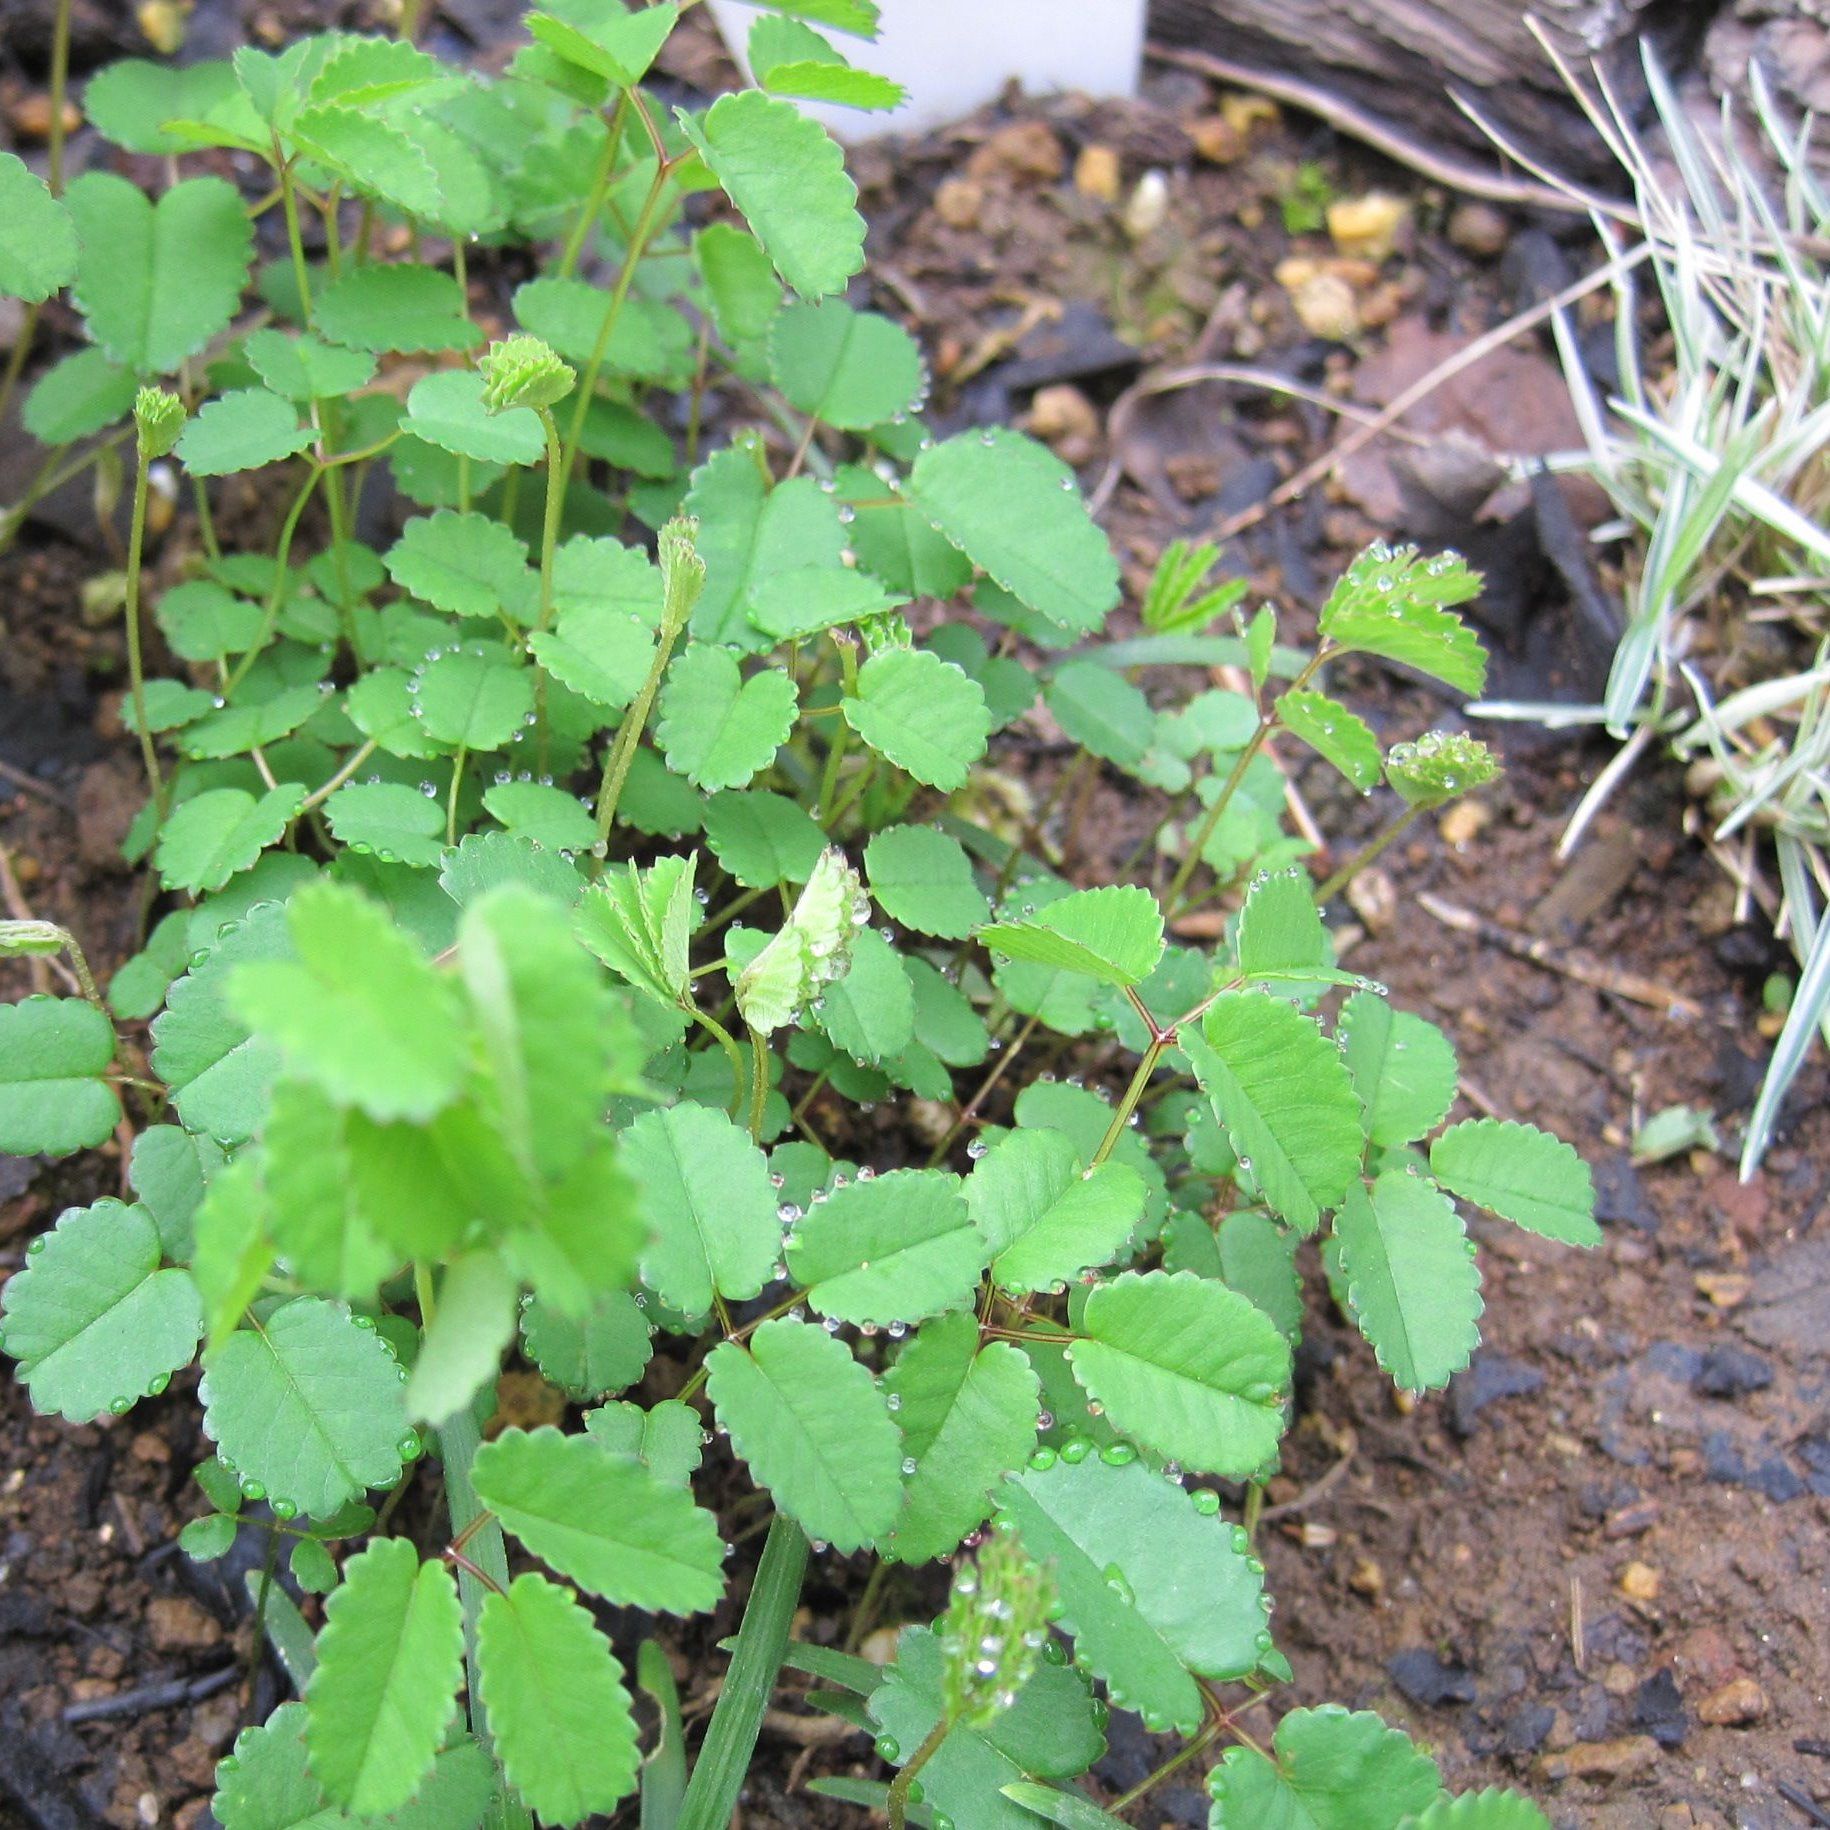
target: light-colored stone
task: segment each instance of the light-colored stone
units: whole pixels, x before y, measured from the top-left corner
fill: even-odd
[[[1712,1726],[1746,1727],[1761,1721],[1768,1713],[1769,1701],[1762,1687],[1752,1678],[1743,1676],[1733,1679],[1707,1695],[1696,1705],[1699,1721]]]
[[[1119,158],[1114,148],[1098,143],[1090,143],[1083,148],[1077,158],[1074,169],[1074,187],[1083,195],[1107,204],[1116,203],[1121,193],[1122,176]]]

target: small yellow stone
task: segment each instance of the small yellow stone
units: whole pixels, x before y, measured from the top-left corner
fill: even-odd
[[[1406,200],[1375,190],[1357,198],[1343,199],[1329,205],[1326,212],[1327,228],[1336,247],[1343,255],[1356,256],[1377,262],[1391,254],[1399,232],[1408,219],[1410,206]]]
[[[1118,155],[1111,147],[1098,143],[1090,143],[1081,150],[1074,167],[1075,189],[1085,196],[1107,204],[1116,203],[1121,193],[1122,176]]]

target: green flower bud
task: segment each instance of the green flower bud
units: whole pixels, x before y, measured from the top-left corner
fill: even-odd
[[[982,1546],[975,1563],[964,1565],[955,1576],[948,1609],[937,1626],[944,1661],[941,1682],[944,1715],[948,1722],[978,1728],[1011,1707],[1041,1660],[1048,1637],[1049,1612],[1055,1601],[1055,1586],[1050,1573],[1033,1562],[1014,1537],[997,1535]]]
[[[576,380],[575,372],[542,339],[520,333],[493,343],[478,363],[485,382],[483,401],[486,410],[495,414],[516,407],[548,409],[571,392]]]
[[[65,930],[53,923],[40,920],[26,919],[0,921],[0,958],[9,958],[56,955],[64,951],[70,938]]]
[[[137,393],[133,409],[140,455],[146,461],[166,456],[175,445],[186,421],[186,414],[182,400],[176,395],[156,387],[142,387]]]
[[[1485,744],[1465,734],[1430,732],[1414,742],[1394,745],[1386,756],[1386,774],[1392,786],[1411,806],[1434,807],[1489,784],[1502,770],[1497,758]]]

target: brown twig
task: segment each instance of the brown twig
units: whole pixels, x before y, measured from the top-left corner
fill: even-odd
[[[1343,1427],[1346,1445],[1338,1460],[1322,1475],[1301,1493],[1292,1499],[1263,1509],[1259,1516],[1261,1523],[1268,1523],[1294,1515],[1318,1503],[1329,1495],[1343,1480],[1357,1453],[1357,1438],[1350,1428]]]

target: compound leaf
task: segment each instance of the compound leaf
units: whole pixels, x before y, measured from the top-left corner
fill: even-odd
[[[1377,1178],[1369,1193],[1356,1182],[1333,1223],[1352,1312],[1382,1366],[1400,1387],[1415,1391],[1440,1387],[1468,1364],[1479,1341],[1478,1321],[1483,1309],[1478,1265],[1454,1204],[1438,1189],[1407,1169],[1390,1169]]]
[[[1591,1246],[1600,1243],[1601,1233],[1594,1219],[1594,1192],[1590,1169],[1569,1144],[1526,1123],[1478,1118],[1452,1126],[1431,1144],[1431,1172],[1455,1194],[1543,1236],[1574,1245]]]
[[[1088,976],[1121,989],[1136,985],[1149,975],[1162,957],[1164,919],[1154,894],[1139,885],[1122,885],[1072,892],[1015,921],[998,922],[980,930],[978,937],[987,947],[1012,959]]]
[[[778,1505],[810,1535],[846,1553],[873,1542],[892,1527],[901,1502],[900,1435],[872,1377],[843,1344],[814,1324],[778,1319],[762,1323],[745,1346],[723,1341],[708,1356],[708,1390],[720,1422],[729,1430],[733,1446]]]
[[[204,1427],[225,1461],[275,1503],[322,1519],[373,1487],[393,1486],[406,1453],[418,1447],[407,1428],[401,1367],[376,1328],[359,1324],[344,1304],[302,1296],[284,1304],[263,1322],[238,1330],[204,1356]]]
[[[1039,443],[1013,431],[1002,429],[963,433],[921,452],[910,474],[907,492],[942,534],[999,585],[1056,626],[1081,636],[1096,634],[1119,599],[1118,567],[1105,537],[1088,514],[1069,468]]]
[[[1446,553],[1424,562],[1413,547],[1390,548],[1377,542],[1348,566],[1319,615],[1319,635],[1342,650],[1371,653],[1418,669],[1475,698],[1483,691],[1487,659],[1478,638],[1447,606],[1467,601],[1478,593],[1481,581],[1456,555]]]
[[[954,1313],[931,1320],[909,1341],[882,1380],[903,1438],[905,1486],[900,1514],[880,1545],[884,1554],[912,1564],[947,1555],[990,1514],[992,1489],[1004,1474],[1023,1465],[1035,1443],[1039,1410],[1038,1379],[1026,1356],[1005,1341],[980,1345],[977,1324],[970,1314]]]
[[[843,153],[827,132],[791,103],[750,90],[724,96],[699,118],[677,110],[678,120],[706,164],[751,227],[779,274],[805,300],[840,291],[864,263],[864,224],[856,209],[856,188],[845,170]]]
[[[18,1156],[44,1155],[63,1156],[99,1145],[111,1135],[122,1117],[119,1098],[104,1077],[114,1058],[115,1034],[107,1015],[85,1001],[39,995],[0,1006],[0,1152]]]
[[[859,671],[857,693],[842,700],[844,717],[864,742],[917,780],[948,792],[962,785],[972,765],[984,753],[991,722],[982,687],[960,669],[928,649],[885,649],[872,656]]]
[[[790,1274],[806,1288],[808,1304],[818,1313],[857,1324],[908,1323],[968,1304],[977,1287],[987,1254],[984,1241],[973,1225],[956,1176],[942,1171],[904,1169],[837,1188],[798,1222],[785,1250]]]
[[[430,1771],[452,1714],[463,1661],[463,1620],[455,1581],[441,1561],[422,1561],[410,1539],[380,1537],[349,1562],[325,1609],[325,1621],[317,1641],[318,1664],[305,1693],[307,1747],[312,1771],[328,1795],[364,1817],[393,1810],[413,1797]]]
[[[670,768],[706,792],[745,786],[756,774],[769,767],[793,725],[799,699],[793,678],[782,669],[766,667],[744,680],[736,657],[713,643],[695,643],[672,663],[661,695],[656,734]]]
[[[663,1482],[635,1460],[611,1454],[590,1434],[566,1434],[549,1426],[530,1432],[512,1427],[477,1451],[473,1474],[477,1495],[536,1556],[588,1592],[618,1604],[685,1615],[713,1608],[723,1593],[723,1547],[713,1515],[695,1506],[687,1489]]]
[[[1081,1438],[1059,1457],[1044,1456],[1004,1481],[996,1497],[999,1511],[1036,1561],[1052,1565],[1063,1609],[1061,1626],[1076,1637],[1076,1653],[1105,1684],[1114,1702],[1140,1713],[1148,1727],[1194,1731],[1203,1716],[1203,1698],[1194,1678],[1240,1679],[1256,1667],[1270,1643],[1261,1573],[1240,1536],[1204,1502],[1136,1460],[1105,1460]]]
[[[1022,1128],[1007,1135],[980,1160],[965,1184],[965,1197],[974,1222],[992,1255],[991,1274],[998,1287],[1021,1296],[1058,1286],[1087,1269],[1109,1263],[1120,1254],[1144,1213],[1146,1190],[1135,1168],[1113,1160],[1087,1171],[1071,1141],[1058,1131]]]
[[[1238,1477],[1249,1475],[1271,1457],[1283,1428],[1282,1402],[1292,1373],[1289,1345],[1273,1322],[1247,1298],[1223,1284],[1188,1273],[1126,1273],[1093,1288],[1085,1304],[1081,1338],[1068,1351],[1075,1379],[1102,1406],[1113,1428],[1166,1457],[1193,1469]]]
[[[1380,743],[1373,731],[1359,716],[1321,692],[1305,689],[1282,693],[1274,708],[1284,728],[1327,760],[1363,794],[1377,785],[1382,772]]]
[[[1442,1788],[1436,1765],[1402,1733],[1389,1727],[1375,1714],[1326,1706],[1292,1711],[1278,1725],[1272,1744],[1274,1758],[1248,1748],[1232,1748],[1210,1776],[1213,1830],[1267,1830],[1268,1825],[1293,1830],[1391,1830],[1431,1805]]]
[[[1241,1164],[1276,1212],[1304,1232],[1314,1231],[1321,1209],[1338,1205],[1357,1173],[1363,1142],[1360,1105],[1341,1057],[1315,1025],[1285,1001],[1262,993],[1234,993],[1218,998],[1199,1030],[1186,1026],[1177,1034]]]
[[[709,1310],[714,1294],[738,1301],[755,1297],[769,1280],[781,1245],[781,1227],[765,1158],[747,1134],[722,1113],[704,1105],[686,1103],[642,1114],[622,1132],[619,1142],[623,1163],[638,1185],[651,1239],[642,1259],[643,1278],[667,1303],[689,1316]]]
[[[457,986],[434,968],[381,908],[354,889],[320,880],[299,888],[287,905],[287,924],[297,959],[257,961],[238,968],[230,990],[235,1007],[253,1030],[274,1040],[290,1064],[341,1102],[355,1105],[376,1121],[429,1118],[456,1097],[469,1062]]]
[[[105,1199],[90,1207],[66,1210],[52,1231],[31,1243],[24,1267],[5,1285],[0,1345],[20,1362],[19,1373],[40,1413],[58,1412],[74,1423],[125,1411],[137,1397],[162,1391],[171,1373],[190,1362],[202,1333],[202,1311],[197,1289],[186,1271],[160,1268],[161,1248],[157,1225],[146,1207]]]
[[[575,1824],[597,1812],[608,1812],[635,1788],[639,1762],[635,1726],[621,1672],[608,1641],[582,1605],[546,1577],[530,1572],[517,1577],[507,1591],[484,1596],[478,1630],[477,1660],[480,1690],[503,1771],[523,1801],[547,1823]]]
[[[252,253],[252,228],[238,191],[215,175],[186,179],[166,190],[155,205],[138,187],[112,172],[87,172],[71,185],[66,200],[81,245],[72,296],[85,315],[92,338],[122,364],[142,374],[167,374],[200,350],[228,324],[240,302]]]

